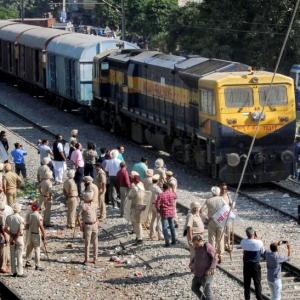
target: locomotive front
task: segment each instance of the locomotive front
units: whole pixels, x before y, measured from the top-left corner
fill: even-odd
[[[217,120],[211,130],[215,146],[215,160],[218,165],[218,176],[220,180],[230,183],[238,183],[253,137],[257,137],[249,160],[244,179],[244,183],[258,183],[282,180],[288,177],[291,172],[294,157],[293,148],[295,133],[295,105],[293,79],[276,73],[272,87],[271,84],[273,73],[259,71],[253,72],[217,73],[207,76],[206,80],[215,81],[216,86]]]

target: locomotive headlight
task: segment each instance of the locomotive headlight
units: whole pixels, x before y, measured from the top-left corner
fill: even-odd
[[[265,116],[266,117],[264,113],[262,112],[255,112],[251,113],[251,116],[254,121],[256,121],[265,120]]]

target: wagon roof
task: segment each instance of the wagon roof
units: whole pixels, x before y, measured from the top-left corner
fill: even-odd
[[[15,42],[18,36],[24,32],[38,27],[30,25],[18,23],[14,23],[1,29],[0,27],[0,39],[8,41]]]
[[[0,20],[0,29],[5,26],[12,24],[17,24],[15,22],[8,20]]]
[[[23,33],[19,40],[19,43],[26,46],[37,49],[44,49],[46,48],[49,41],[57,36],[68,34],[70,34],[71,33],[66,31],[55,29],[39,27],[36,27],[36,28]]]
[[[115,44],[125,43],[125,48],[137,48],[136,46],[130,43],[121,41],[116,39],[109,38],[89,35],[77,33],[71,33],[66,35],[60,36],[54,39],[49,43],[48,50],[51,53],[57,54],[63,56],[75,59],[92,61],[93,57],[86,56],[89,49],[93,49],[99,45],[110,44],[115,45],[109,48],[117,48]],[[102,50],[108,50],[107,49]]]

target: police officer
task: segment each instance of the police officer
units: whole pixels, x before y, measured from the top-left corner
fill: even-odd
[[[9,253],[8,244],[8,239],[7,235],[4,230],[5,226],[6,217],[5,208],[5,203],[2,201],[0,201],[0,273],[6,273],[8,272],[7,268],[8,264],[8,257]]]
[[[20,215],[21,209],[21,205],[17,203],[12,206],[14,213],[6,218],[5,232],[9,234],[10,238],[9,242],[10,244],[11,266],[11,270],[13,274],[12,277],[27,277],[23,273],[23,259],[22,255],[24,246],[23,231],[24,233],[24,219]]]
[[[64,183],[63,188],[63,192],[66,199],[68,211],[67,209],[67,227],[70,228],[74,228],[75,226],[76,210],[78,203],[78,191],[77,186],[74,179],[75,175],[75,170],[70,170],[66,173],[68,178]]]
[[[40,211],[40,207],[38,203],[37,202],[33,202],[31,207],[32,211],[32,212],[27,215],[26,224],[26,229],[28,230],[27,237],[26,261],[26,263],[25,267],[31,267],[31,263],[30,262],[31,258],[32,250],[34,250],[35,256],[35,270],[43,271],[43,270],[40,266],[40,254],[41,240],[45,240],[45,231],[43,225],[43,219],[39,212]]]
[[[99,193],[97,185],[96,186],[93,182],[93,178],[90,176],[84,176],[83,180],[85,185],[85,192],[87,193],[91,193],[93,198],[92,199],[92,204],[94,207],[98,207],[98,195]]]
[[[45,178],[42,181],[39,186],[40,194],[40,205],[44,205],[45,210],[44,211],[44,224],[47,228],[51,226],[50,221],[51,216],[52,196],[52,184],[51,179],[53,175],[51,171],[45,174]]]
[[[47,165],[50,163],[51,159],[48,157],[44,157],[42,160],[42,165],[38,168],[37,175],[37,179],[39,183],[43,180],[45,179],[46,175],[46,173],[51,171],[50,167]]]
[[[20,176],[18,176],[14,171],[13,173],[11,164],[7,163],[4,168],[5,173],[3,179],[3,189],[6,195],[8,205],[12,206],[16,201],[17,188],[22,186],[23,182]]]
[[[224,253],[224,234],[222,237],[223,228],[221,227],[214,221],[213,216],[216,212],[220,210],[225,204],[225,203],[222,196],[220,196],[220,188],[215,186],[216,187],[212,187],[211,192],[212,190],[213,197],[207,199],[204,205],[201,210],[202,213],[206,206],[207,210],[208,232],[208,237],[209,243],[213,245],[216,249],[219,256],[219,262],[221,262],[223,253]]]
[[[98,197],[99,215],[99,219],[101,220],[105,220],[106,218],[106,208],[105,199],[106,189],[107,179],[106,174],[102,167],[100,163],[96,163],[96,173],[95,184],[97,185],[98,189]]]
[[[92,243],[93,247],[93,259],[92,263],[95,264],[97,260],[98,250],[98,224],[96,207],[92,203],[94,197],[92,189],[91,191],[85,191],[83,194],[83,202],[80,207],[79,214],[81,214],[82,223],[81,223],[80,227],[83,234],[85,245],[85,258],[83,263],[86,264],[89,262],[89,258],[90,246]]]
[[[2,163],[0,163],[0,202],[3,202],[6,206],[7,202],[6,195],[5,195],[3,183],[4,177],[3,171],[4,169],[4,164]]]
[[[144,199],[145,191],[144,186],[141,180],[140,175],[136,171],[132,171],[131,176],[132,184],[128,194],[128,198],[131,199],[131,206],[130,213],[131,221],[133,226],[133,230],[136,235],[136,243],[138,244],[142,244],[143,242],[143,231],[141,221],[141,216],[144,203]]]

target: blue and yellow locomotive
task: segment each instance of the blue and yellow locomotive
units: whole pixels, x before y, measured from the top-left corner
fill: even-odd
[[[262,118],[255,144],[244,179],[245,183],[260,183],[285,179],[289,175],[293,158],[293,145],[295,130],[295,101],[293,79],[276,73],[274,85],[270,88],[273,73],[262,71],[249,71],[249,66],[234,62],[200,57],[187,57],[168,55],[154,51],[124,50],[103,54],[94,58],[94,114],[100,117],[98,121],[130,135],[133,140],[140,143],[148,143],[159,149],[168,151],[178,160],[202,170],[207,170],[214,178],[231,183],[237,183],[252,139],[255,133],[258,119]]]

